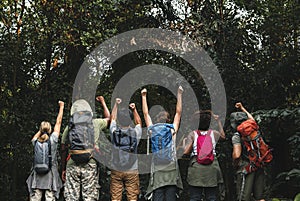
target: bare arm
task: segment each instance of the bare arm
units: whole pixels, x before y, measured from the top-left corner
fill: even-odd
[[[147,127],[150,127],[148,126],[152,125],[152,121],[148,111],[147,99],[146,94],[147,96],[147,91],[148,90],[144,89],[141,91],[142,99],[142,109],[144,117],[145,122]]]
[[[224,133],[223,127],[218,115],[216,115],[212,113],[213,116],[216,121],[217,121],[219,129],[219,134],[222,139],[225,139],[226,135],[225,137],[225,131]]]
[[[109,111],[104,98],[103,96],[97,96],[96,99],[99,103],[100,102],[103,108],[104,114],[104,118],[109,124],[110,118],[110,111]]]
[[[232,157],[233,159],[233,165],[234,167],[238,167],[239,162],[240,162],[242,150],[242,146],[239,144],[234,144],[233,147]]]
[[[39,138],[41,134],[41,132],[39,131],[32,137],[31,141],[33,141],[35,139]]]
[[[189,133],[189,134],[186,139],[186,147],[185,145],[183,155],[189,156],[191,153],[193,148],[194,136],[194,132],[193,132]]]
[[[242,150],[242,146],[239,144],[234,144],[233,147],[232,157],[234,161],[238,160],[241,156]]]
[[[174,125],[175,132],[177,132],[179,127],[181,117],[182,109],[182,96],[183,90],[182,86],[179,86],[177,94],[177,98],[176,111],[173,123]]]
[[[111,121],[116,121],[117,117],[117,115],[118,105],[123,101],[119,98],[116,98],[115,102],[111,115]]]
[[[55,131],[58,135],[60,134],[60,130],[62,121],[63,114],[64,104],[64,102],[62,101],[57,102],[59,103],[59,112],[57,117],[55,126],[54,127],[54,133]]]
[[[141,119],[137,111],[136,107],[134,103],[131,103],[129,106],[133,113],[134,120],[136,125],[141,125]]]
[[[244,108],[241,102],[239,102],[235,104],[235,107],[239,109],[247,114],[249,120],[250,119],[255,120],[253,116]]]

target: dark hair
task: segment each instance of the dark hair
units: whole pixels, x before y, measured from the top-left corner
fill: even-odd
[[[132,111],[130,109],[122,108],[123,109],[119,109],[117,115],[117,121],[120,126],[129,126],[132,122],[133,118]]]
[[[193,115],[192,120],[196,122],[197,121],[199,121],[198,128],[198,130],[200,130],[204,131],[208,130],[210,125],[211,119],[211,111],[209,110],[202,110],[195,112]]]
[[[169,113],[165,111],[162,111],[160,112],[156,115],[154,119],[155,121],[155,123],[170,123],[171,119],[170,121],[170,115]]]

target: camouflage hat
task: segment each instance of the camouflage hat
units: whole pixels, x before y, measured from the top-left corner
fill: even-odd
[[[88,111],[92,113],[92,110],[89,104],[86,100],[82,99],[78,99],[80,100],[76,100],[72,105],[70,114],[72,115],[77,112]]]
[[[232,128],[236,130],[237,126],[241,124],[244,121],[248,119],[248,117],[246,113],[244,112],[233,112],[232,114],[231,112],[230,119],[230,123]]]

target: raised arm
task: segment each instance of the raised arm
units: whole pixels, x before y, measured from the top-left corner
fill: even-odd
[[[222,139],[225,139],[226,135],[225,137],[225,132],[224,132],[222,124],[219,118],[219,115],[217,115],[213,113],[212,114],[212,115],[217,122],[218,124],[219,130],[219,134]]]
[[[148,126],[152,125],[152,121],[148,111],[147,98],[147,91],[148,90],[144,89],[141,91],[142,99],[142,109],[144,117],[145,122],[147,127],[150,127]]]
[[[190,132],[192,133],[189,133],[186,139],[184,150],[183,154],[183,158],[189,158],[193,148],[194,136],[194,132]]]
[[[40,130],[32,137],[32,141],[35,139],[39,138],[41,134]]]
[[[104,118],[108,123],[110,120],[110,112],[106,104],[105,100],[103,96],[97,96],[96,99],[100,104],[101,102],[101,104],[103,108],[104,114]]]
[[[55,131],[58,135],[60,134],[60,130],[62,121],[64,106],[64,102],[62,101],[60,101],[58,102],[59,106],[59,112],[57,117],[55,126],[54,127],[54,133]]]
[[[111,115],[111,121],[116,121],[117,117],[117,115],[118,105],[123,101],[119,98],[116,98],[115,102]]]
[[[244,108],[241,102],[239,102],[235,104],[235,107],[239,109],[247,114],[249,120],[250,119],[255,120],[253,116]]]
[[[138,113],[136,108],[135,103],[131,103],[129,106],[133,113],[134,121],[136,125],[141,125],[141,119]]]
[[[176,111],[173,123],[174,125],[175,132],[177,132],[179,127],[180,121],[182,110],[182,96],[183,90],[182,86],[179,86],[177,94],[177,98]]]

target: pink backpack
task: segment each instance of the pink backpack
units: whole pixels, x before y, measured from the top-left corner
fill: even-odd
[[[198,129],[196,132],[198,136],[197,141],[197,161],[199,164],[208,165],[212,163],[214,159],[213,149],[213,145],[211,135],[212,130],[208,130],[207,134],[206,135],[202,135]]]

